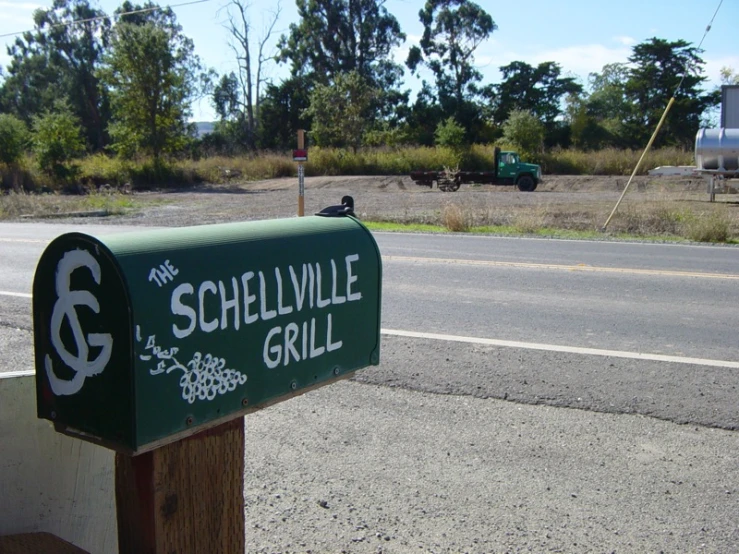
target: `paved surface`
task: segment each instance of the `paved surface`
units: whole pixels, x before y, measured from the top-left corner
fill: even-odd
[[[249,552],[450,553],[534,552],[591,553],[727,553],[739,550],[738,438],[735,433],[697,426],[680,425],[635,415],[618,415],[448,395],[431,394],[348,382],[323,389],[247,418],[247,539]]]
[[[378,239],[385,261],[383,328],[453,335],[473,342],[383,335],[382,366],[360,372],[354,379],[309,394],[247,417],[247,540],[250,552],[739,552],[739,428],[735,339],[739,255],[731,248],[452,237],[378,235]],[[67,227],[0,225],[0,291],[28,294],[36,257],[47,239]],[[29,297],[0,295],[0,372],[32,367]],[[671,362],[638,358],[642,353],[671,356]],[[516,347],[474,340],[518,341]],[[536,349],[535,345],[572,347],[568,350]],[[605,355],[604,350],[616,350],[626,357]]]

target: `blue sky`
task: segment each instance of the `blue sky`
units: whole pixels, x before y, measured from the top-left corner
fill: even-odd
[[[697,45],[721,0],[623,0],[616,2],[589,0],[529,0],[521,2],[478,0],[479,4],[492,16],[498,28],[476,53],[475,61],[487,84],[500,82],[499,67],[518,60],[534,65],[546,61],[556,61],[565,72],[577,77],[585,85],[588,73],[600,70],[605,63],[626,62],[633,45],[653,37],[669,40],[682,39]],[[223,25],[227,20],[227,0],[211,0],[204,3],[174,8],[185,34],[194,40],[197,53],[205,63],[221,74],[235,69],[234,56],[228,45],[229,36]],[[739,0],[724,0],[712,27],[703,44],[705,68],[711,86],[718,84],[720,67],[728,66],[739,72],[739,33],[736,26],[739,19]],[[407,37],[406,43],[394,52],[396,60],[403,63],[410,46],[417,44],[423,29],[417,15],[426,0],[386,0],[385,6],[398,20]],[[32,14],[35,9],[51,6],[51,0],[0,0],[0,35],[32,28]],[[277,0],[247,0],[255,39],[261,34],[264,24],[277,5]],[[298,18],[294,0],[280,0],[281,11],[274,40]],[[214,112],[208,100],[193,105],[193,120],[211,120]],[[287,66],[271,65],[265,69],[268,77],[278,81],[287,74]],[[123,0],[92,0],[93,4],[111,14]],[[5,67],[9,61],[4,46],[13,42],[14,37],[3,37],[0,52],[0,65]],[[413,91],[420,89],[420,79],[406,72],[405,85]]]

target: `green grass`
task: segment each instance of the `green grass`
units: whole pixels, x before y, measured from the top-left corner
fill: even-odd
[[[87,195],[33,194],[12,192],[5,194],[0,194],[0,219],[15,219],[23,216],[44,217],[62,216],[64,214],[72,212],[103,212],[107,215],[121,215],[139,209],[145,202],[126,195],[115,193],[108,194],[98,193]]]
[[[629,241],[662,242],[680,243],[685,242],[722,242],[726,244],[739,244],[739,240],[728,238],[722,241],[706,240],[703,236],[651,235],[635,234],[620,232],[615,233],[592,230],[585,231],[551,228],[540,228],[533,231],[524,233],[516,226],[497,225],[473,226],[465,231],[455,231],[467,234],[519,237],[523,236],[572,240],[602,240],[607,239]],[[425,224],[362,221],[364,225],[372,231],[390,232],[427,233],[453,233],[444,226]]]
[[[362,223],[369,229],[373,231],[400,232],[431,233],[445,233],[449,232],[445,227],[438,225],[412,223],[408,224],[389,222],[383,222],[363,221]]]
[[[389,222],[383,222],[363,221],[364,226],[373,231],[395,232],[434,233],[446,233],[459,232],[467,234],[475,234],[505,236],[538,236],[552,238],[583,239],[603,238],[603,234],[593,231],[577,231],[547,228],[539,229],[532,233],[523,233],[514,226],[494,225],[474,226],[462,231],[451,231],[442,225],[418,224],[413,223],[409,224]]]
[[[80,204],[84,210],[98,210],[107,212],[110,215],[119,215],[136,208],[137,204],[132,197],[119,194],[91,194],[81,198]]]

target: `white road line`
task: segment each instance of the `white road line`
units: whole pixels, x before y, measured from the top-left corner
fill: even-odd
[[[494,346],[528,349],[609,357],[677,363],[736,369],[739,369],[739,362],[665,355],[578,347],[492,339],[410,331],[386,329],[380,330],[383,335],[403,337],[436,340]]]
[[[0,379],[13,378],[23,377],[28,376],[35,376],[35,370],[20,370],[18,371],[13,371],[4,373],[0,372]]]
[[[6,238],[0,237],[0,242],[21,243],[37,243],[46,244],[50,242],[50,240],[42,239],[15,238]]]
[[[383,335],[425,339],[515,348],[600,356],[687,364],[726,368],[739,369],[739,362],[665,355],[635,352],[599,349],[514,341],[421,332],[387,329],[380,329]],[[4,291],[0,291],[0,295],[27,298],[32,298],[32,294]]]
[[[597,272],[659,276],[688,277],[733,280],[739,280],[739,275],[733,274],[694,272],[669,270],[644,269],[609,267],[590,266],[583,264],[573,265],[551,264],[486,260],[457,259],[453,258],[432,258],[388,255],[382,257],[382,261],[460,265],[466,265],[496,267],[507,267],[535,269],[562,270],[576,272]]]
[[[739,362],[644,353],[556,345],[482,338],[388,329],[381,329],[382,335],[463,343],[546,351],[619,358],[676,363],[735,369],[739,369]],[[32,369],[31,372],[17,372],[18,376],[22,375],[33,374]],[[13,375],[0,373],[0,377]]]
[[[24,293],[7,291],[0,291],[0,296],[8,296],[26,298],[32,298],[32,294],[28,293]]]

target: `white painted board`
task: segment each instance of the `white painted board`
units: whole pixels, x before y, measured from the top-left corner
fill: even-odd
[[[87,551],[96,554],[114,554],[117,550],[117,534],[114,487],[114,455],[112,451],[56,433],[49,422],[37,419],[34,376],[32,372],[0,374],[0,535],[33,532],[50,532]]]

